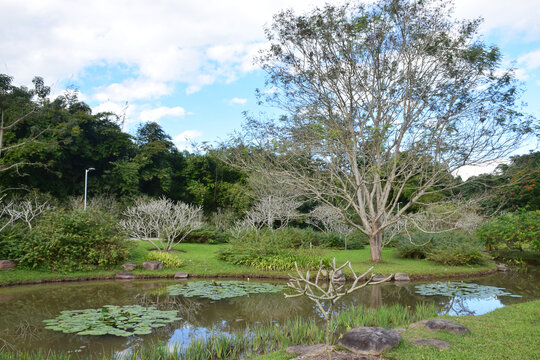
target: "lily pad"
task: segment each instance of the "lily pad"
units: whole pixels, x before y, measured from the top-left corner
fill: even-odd
[[[437,295],[453,297],[457,296],[461,297],[482,299],[503,296],[522,297],[508,292],[503,288],[491,286],[474,284],[475,283],[449,282],[438,282],[436,283],[416,285],[415,287],[416,293],[427,296],[432,296]]]
[[[117,306],[111,305],[107,305],[102,308],[66,311],[62,311],[60,315],[54,319],[50,319],[42,321],[48,326],[44,328],[65,333],[76,333],[79,335],[104,335],[127,336],[135,334],[142,335],[151,333],[152,328],[164,326],[166,324],[180,319],[177,315],[177,311],[168,311],[158,310],[153,307],[144,307],[137,305]]]
[[[169,295],[182,295],[186,297],[200,297],[215,300],[244,296],[251,294],[279,292],[283,290],[285,286],[266,283],[261,283],[242,281],[195,281],[184,284],[168,286]]]

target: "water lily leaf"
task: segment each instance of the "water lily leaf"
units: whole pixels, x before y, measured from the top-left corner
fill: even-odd
[[[444,296],[453,297],[457,296],[465,298],[483,299],[501,296],[521,297],[519,295],[515,295],[508,292],[503,288],[491,286],[474,284],[475,283],[449,282],[438,282],[436,283],[416,285],[415,287],[416,293],[427,296],[433,296],[437,295]]]
[[[158,310],[153,307],[144,307],[137,305],[115,306],[117,305],[107,305],[98,309],[90,309],[66,311],[62,311],[60,315],[54,319],[49,319],[42,321],[47,324],[46,329],[61,331],[64,333],[76,333],[79,335],[103,335],[128,336],[135,334],[142,335],[151,333],[153,327],[161,327],[168,323],[182,319],[177,316],[177,311],[166,311]]]
[[[201,297],[213,300],[219,300],[227,298],[231,298],[241,296],[246,296],[250,294],[278,292],[283,290],[285,286],[266,283],[261,283],[241,281],[195,281],[180,285],[172,285],[168,287],[169,295],[182,295],[185,297]]]

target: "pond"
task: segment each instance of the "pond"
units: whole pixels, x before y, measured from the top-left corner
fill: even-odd
[[[148,280],[146,281],[120,282],[109,281],[47,284],[0,288],[0,346],[3,350],[44,351],[52,350],[76,353],[82,356],[128,352],[132,348],[144,343],[167,342],[171,345],[181,346],[187,344],[192,337],[203,336],[213,330],[225,333],[243,329],[247,326],[262,322],[272,321],[278,323],[295,316],[320,317],[312,302],[302,298],[284,299],[283,291],[271,293],[258,293],[216,300],[194,296],[170,295],[167,287],[180,282],[172,280]],[[414,307],[418,303],[434,303],[442,314],[461,315],[479,315],[507,305],[540,298],[540,268],[536,267],[524,273],[500,273],[485,277],[466,279],[463,283],[499,287],[508,295],[495,295],[485,292],[479,296],[461,296],[425,295],[418,294],[418,286],[437,282],[412,282],[402,286],[391,283],[366,287],[341,300],[340,309],[359,304],[376,307],[398,303],[402,305]],[[152,329],[151,334],[124,337],[111,335],[97,336],[67,334],[47,329],[43,320],[56,318],[62,311],[100,308],[106,305],[131,305],[152,306],[161,310],[176,310],[181,320],[169,322],[158,328]]]

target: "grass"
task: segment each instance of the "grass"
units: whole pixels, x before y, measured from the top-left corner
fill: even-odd
[[[440,277],[466,275],[493,270],[495,266],[491,264],[468,266],[450,266],[437,264],[426,260],[410,259],[404,259],[397,257],[395,250],[390,248],[383,249],[382,256],[384,261],[376,264],[369,263],[370,252],[368,247],[358,250],[335,250],[331,249],[323,250],[323,256],[330,258],[336,258],[338,264],[350,260],[355,271],[363,272],[373,265],[375,273],[387,274],[399,272],[405,272],[413,277]],[[217,245],[181,243],[176,249],[183,252],[174,254],[185,263],[181,268],[168,268],[157,271],[137,269],[132,272],[136,275],[143,277],[165,277],[170,276],[179,271],[186,272],[193,276],[218,277],[222,276],[245,277],[287,278],[287,272],[262,270],[247,266],[235,265],[219,260],[217,256],[220,249],[228,245],[222,244]],[[46,271],[19,269],[0,271],[0,286],[4,285],[62,280],[104,279],[112,277],[123,269],[119,266],[109,270],[81,271],[65,273],[55,273]],[[141,241],[134,241],[130,253],[129,262],[134,262],[140,265],[145,260],[148,253],[153,247],[150,243]]]
[[[419,328],[407,330],[403,335],[403,339],[399,346],[390,352],[384,354],[386,358],[399,360],[416,359],[435,359],[439,360],[452,359],[496,360],[511,359],[527,360],[540,359],[540,299],[536,301],[508,306],[481,316],[445,317],[450,320],[455,321],[467,327],[472,331],[469,335],[458,335],[442,331],[431,332]],[[420,338],[436,338],[452,344],[450,348],[442,350],[426,346],[418,347],[412,344],[410,340]]]
[[[432,332],[419,328],[409,329],[402,334],[403,338],[399,345],[395,348],[382,354],[383,357],[392,360],[458,360],[533,360],[540,359],[540,305],[540,300],[530,302],[518,304],[499,309],[481,316],[443,317],[449,320],[457,322],[469,328],[472,333],[464,335],[453,334],[445,331]],[[440,350],[431,346],[417,346],[411,343],[411,339],[436,338],[450,343],[450,348]],[[286,360],[296,357],[291,355],[287,355],[283,349],[272,354],[259,356],[254,360]]]

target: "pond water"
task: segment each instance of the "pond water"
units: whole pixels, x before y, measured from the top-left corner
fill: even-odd
[[[277,323],[294,316],[320,317],[310,300],[299,298],[284,299],[283,292],[259,294],[216,300],[168,294],[167,287],[180,282],[172,280],[150,280],[146,281],[120,282],[113,281],[47,284],[0,288],[0,351],[19,350],[34,351],[39,349],[72,352],[83,356],[126,352],[140,344],[160,341],[179,346],[189,343],[191,337],[203,336],[211,331],[228,332],[239,330],[255,323],[273,321]],[[428,296],[416,294],[416,287],[427,282],[412,282],[402,286],[391,283],[366,287],[341,300],[340,308],[361,304],[373,307],[398,303],[402,305],[414,307],[418,303],[435,303],[441,314],[462,315],[480,315],[503,306],[540,298],[540,268],[536,267],[525,273],[500,273],[485,277],[464,280],[464,282],[503,288],[514,296],[505,295],[474,298],[459,296]],[[135,335],[127,337],[107,336],[82,336],[45,329],[44,319],[54,319],[62,310],[71,310],[97,308],[107,305],[135,305],[152,306],[164,310],[177,310],[182,319],[155,329],[150,335]]]

